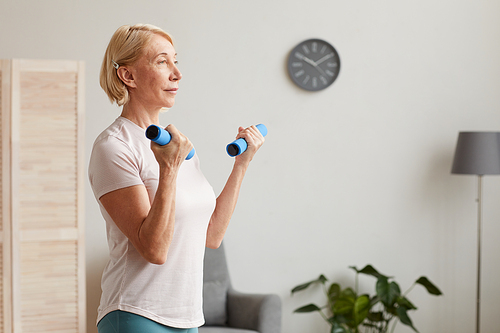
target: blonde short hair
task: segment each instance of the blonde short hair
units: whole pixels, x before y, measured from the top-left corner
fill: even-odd
[[[119,27],[111,38],[105,53],[100,72],[100,84],[112,103],[116,102],[119,107],[125,104],[129,101],[129,93],[127,87],[117,75],[117,66],[131,65],[141,57],[146,46],[150,41],[153,35],[156,34],[165,37],[173,46],[173,41],[171,36],[160,28],[149,24],[137,24],[132,26],[126,25]]]

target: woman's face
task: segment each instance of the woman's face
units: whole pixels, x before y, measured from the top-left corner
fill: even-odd
[[[142,57],[134,64],[130,68],[136,86],[130,90],[131,97],[148,109],[154,109],[169,108],[173,106],[175,101],[175,97],[178,91],[178,82],[183,77],[177,67],[176,55],[175,50],[171,43],[164,37],[154,34]]]

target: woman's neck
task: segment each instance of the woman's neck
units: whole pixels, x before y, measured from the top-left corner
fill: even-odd
[[[150,125],[154,124],[159,126],[159,116],[160,110],[156,110],[150,111],[142,107],[138,106],[131,105],[131,103],[126,103],[123,107],[121,115],[122,117],[126,118],[142,128],[146,129]]]

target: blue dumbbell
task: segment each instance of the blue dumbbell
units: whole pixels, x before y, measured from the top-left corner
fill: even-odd
[[[162,128],[158,126],[154,125],[151,125],[147,128],[146,133],[146,137],[156,143],[163,146],[169,143],[171,139],[171,136],[169,132]],[[190,152],[186,158],[186,160],[187,160],[191,159],[194,155],[195,153],[195,149],[193,148]]]
[[[232,157],[238,156],[239,155],[246,151],[247,147],[247,142],[242,138],[241,138],[234,141],[227,145],[226,150],[228,154]],[[267,130],[266,126],[262,124],[261,124],[256,125],[256,126],[263,136],[266,136],[268,131]]]

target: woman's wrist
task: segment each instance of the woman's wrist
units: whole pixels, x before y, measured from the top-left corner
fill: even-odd
[[[159,176],[159,181],[169,181],[176,180],[177,178],[179,168],[164,166],[166,167],[161,167],[160,165]]]
[[[249,160],[238,159],[238,157],[235,161],[233,168],[234,169],[238,169],[243,171],[244,173],[248,169],[250,162]]]

